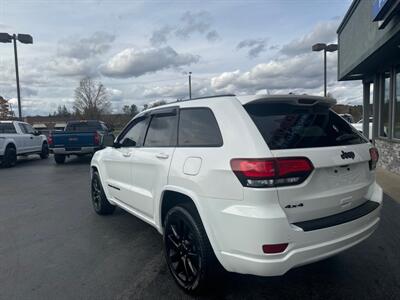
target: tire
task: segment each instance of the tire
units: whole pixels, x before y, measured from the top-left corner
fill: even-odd
[[[40,154],[40,158],[43,159],[47,159],[49,156],[49,148],[47,143],[45,141],[42,146],[42,149]]]
[[[194,206],[176,206],[170,209],[166,216],[165,223],[163,241],[164,239],[164,251],[168,267],[178,286],[188,293],[198,294],[203,292],[212,285],[215,285],[218,281],[218,276],[221,270],[220,265],[214,253],[199,216]]]
[[[56,163],[59,164],[64,164],[66,159],[66,156],[62,154],[54,154],[54,158]]]
[[[16,166],[15,165],[17,161],[17,155],[15,147],[12,145],[8,145],[10,146],[7,146],[4,154],[3,159],[1,163],[1,166],[7,168],[14,166]]]
[[[100,215],[109,215],[114,213],[116,207],[109,202],[104,192],[99,175],[97,171],[94,171],[92,176],[91,185],[91,195],[93,207],[96,213]]]

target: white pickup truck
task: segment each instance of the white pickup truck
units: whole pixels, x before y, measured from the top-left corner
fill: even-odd
[[[49,150],[47,140],[45,136],[34,130],[30,124],[24,122],[14,121],[0,121],[0,166],[5,167],[9,167],[14,166],[17,160],[17,156],[24,156],[32,154],[39,154],[42,159],[49,157]]]

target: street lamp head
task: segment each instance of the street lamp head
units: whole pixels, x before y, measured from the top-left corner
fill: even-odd
[[[334,52],[338,50],[338,45],[336,44],[330,44],[326,46],[326,51],[330,52]]]
[[[327,46],[325,43],[316,43],[318,44],[314,44],[312,47],[312,51],[318,51],[316,52],[320,51],[325,50]]]
[[[22,43],[27,44],[31,44],[33,43],[33,39],[31,35],[27,34],[18,34],[17,37],[18,41],[20,41]]]
[[[11,43],[12,41],[12,36],[7,33],[0,33],[0,43]]]

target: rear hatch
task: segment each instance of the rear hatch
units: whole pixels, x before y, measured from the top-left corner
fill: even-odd
[[[366,202],[365,196],[369,187],[374,180],[374,175],[370,168],[370,150],[371,146],[365,138],[343,119],[330,109],[332,102],[325,99],[292,99],[268,99],[254,101],[243,105],[247,111],[276,159],[291,157],[308,158],[314,168],[304,181],[299,184],[276,187],[280,204],[291,223],[321,218],[343,212],[356,207]]]

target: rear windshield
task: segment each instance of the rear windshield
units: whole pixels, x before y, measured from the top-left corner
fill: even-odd
[[[100,123],[92,123],[84,122],[80,122],[78,123],[68,123],[65,129],[65,131],[82,132],[90,132],[101,131],[102,129]]]
[[[329,109],[328,105],[319,104],[311,106],[306,106],[283,103],[250,103],[244,107],[249,114],[271,150],[319,147],[325,147],[366,143],[368,141],[343,119],[335,113]]]
[[[14,125],[11,123],[0,123],[0,134],[11,134],[16,133],[16,131]]]

